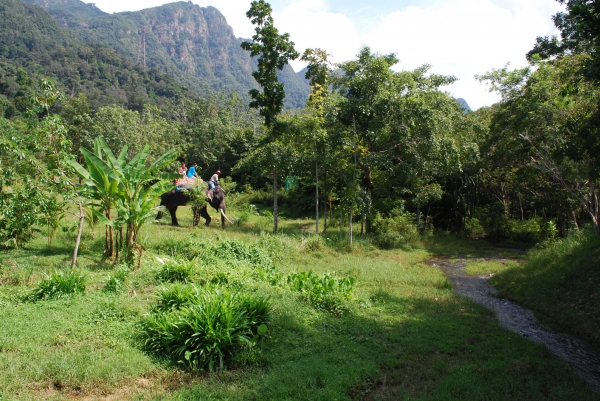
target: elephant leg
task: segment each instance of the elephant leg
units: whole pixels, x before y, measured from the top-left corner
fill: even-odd
[[[169,212],[171,216],[172,224],[174,226],[179,226],[178,221],[176,216],[177,206],[175,206],[173,207],[168,209]]]
[[[197,227],[198,226],[201,215],[201,209],[196,206],[194,206],[192,207],[193,215],[193,227]]]
[[[211,218],[208,212],[206,205],[204,207],[200,209],[200,216],[205,219],[205,223],[204,224],[205,226],[209,226],[212,219]]]

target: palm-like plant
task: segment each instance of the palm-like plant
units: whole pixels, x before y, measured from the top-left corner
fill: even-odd
[[[96,212],[100,220],[109,227],[110,235],[110,255],[114,257],[114,240],[111,232],[114,227],[125,228],[125,238],[120,230],[120,244],[124,252],[127,262],[133,260],[135,250],[141,253],[141,248],[137,243],[138,232],[145,222],[154,216],[158,208],[156,204],[158,197],[172,187],[173,180],[179,176],[175,174],[164,174],[159,171],[175,160],[176,155],[175,150],[168,151],[148,167],[146,165],[149,149],[148,144],[128,162],[126,161],[127,147],[123,148],[118,157],[114,155],[102,138],[95,141],[95,148],[93,153],[82,148],[81,150],[85,158],[87,169],[73,161],[72,165],[84,181],[81,187],[83,193],[91,199],[99,200],[101,209],[104,215]],[[111,207],[116,207],[118,215],[116,219],[111,220],[110,211]]]
[[[110,165],[103,160],[103,153],[109,160],[124,161],[127,149],[126,146],[120,154],[118,160],[114,155],[106,143],[103,138],[97,138],[94,142],[94,151],[91,152],[84,148],[80,149],[83,155],[87,169],[75,161],[71,159],[70,164],[84,181],[79,186],[83,195],[89,199],[97,201],[100,212],[92,207],[91,210],[98,218],[106,224],[105,254],[111,258],[115,257],[114,234],[114,228],[111,210],[119,196],[119,178],[112,169]]]

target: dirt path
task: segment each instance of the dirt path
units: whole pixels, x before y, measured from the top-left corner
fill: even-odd
[[[494,297],[496,291],[488,282],[490,274],[475,276],[471,276],[465,273],[465,262],[469,259],[463,258],[452,259],[442,258],[430,259],[428,264],[443,270],[451,282],[455,291],[460,294],[494,311],[500,323],[505,327],[525,337],[547,346],[549,350],[566,361],[578,370],[589,383],[600,389],[600,356],[576,339],[566,334],[556,333],[539,323],[531,311],[526,309],[511,301]],[[503,260],[501,257],[493,260]]]

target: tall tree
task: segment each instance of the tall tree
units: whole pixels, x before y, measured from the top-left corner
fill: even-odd
[[[526,56],[531,60],[535,55],[544,59],[552,56],[585,53],[591,56],[584,64],[586,75],[593,80],[600,81],[600,0],[556,0],[561,4],[566,6],[566,12],[560,12],[553,16],[554,25],[560,30],[561,40],[556,37],[538,37],[536,45]]]
[[[318,144],[323,144],[326,138],[326,131],[322,128],[324,124],[325,105],[330,94],[328,88],[332,69],[331,64],[328,59],[329,55],[325,50],[318,48],[313,49],[306,49],[302,56],[301,60],[308,62],[305,78],[309,80],[311,89],[307,105],[313,117],[312,123],[309,129],[314,148],[315,176],[315,216],[316,214],[315,231],[317,235],[319,232],[319,159],[323,154],[318,151],[324,148]]]
[[[246,15],[256,27],[252,42],[245,42],[241,44],[242,49],[249,51],[252,58],[258,56],[258,69],[251,74],[262,88],[264,92],[254,89],[248,91],[252,99],[249,106],[259,109],[260,115],[264,117],[265,124],[271,131],[271,143],[276,143],[276,135],[272,126],[283,109],[285,94],[284,85],[278,81],[277,70],[282,70],[289,60],[295,60],[299,55],[294,46],[294,42],[290,41],[288,33],[280,34],[275,26],[271,15],[272,11],[270,4],[263,0],[254,0]],[[277,203],[278,183],[277,167],[275,164],[273,168],[274,218],[274,232],[277,232],[278,224],[278,207]],[[278,146],[270,146],[275,151]]]

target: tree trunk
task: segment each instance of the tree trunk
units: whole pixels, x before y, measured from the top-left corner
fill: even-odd
[[[353,241],[353,216],[352,209],[349,214],[349,244],[352,245]]]
[[[277,170],[278,169],[274,168],[273,173],[273,187],[274,205],[273,210],[274,224],[273,233],[277,233],[278,229],[278,187]]]
[[[316,233],[318,236],[319,232],[319,187],[318,166],[318,158],[315,162],[315,166],[316,184],[316,196],[315,200],[316,220]]]
[[[571,212],[572,219],[575,226],[578,232],[579,230],[580,232],[580,228],[578,222],[577,223],[576,213],[573,209]]]
[[[80,245],[83,228],[85,215],[84,217],[84,215],[83,206],[81,202],[78,202],[79,210],[79,220],[78,233],[76,239],[71,266],[72,269],[76,267],[77,258],[78,254],[78,249]]]

